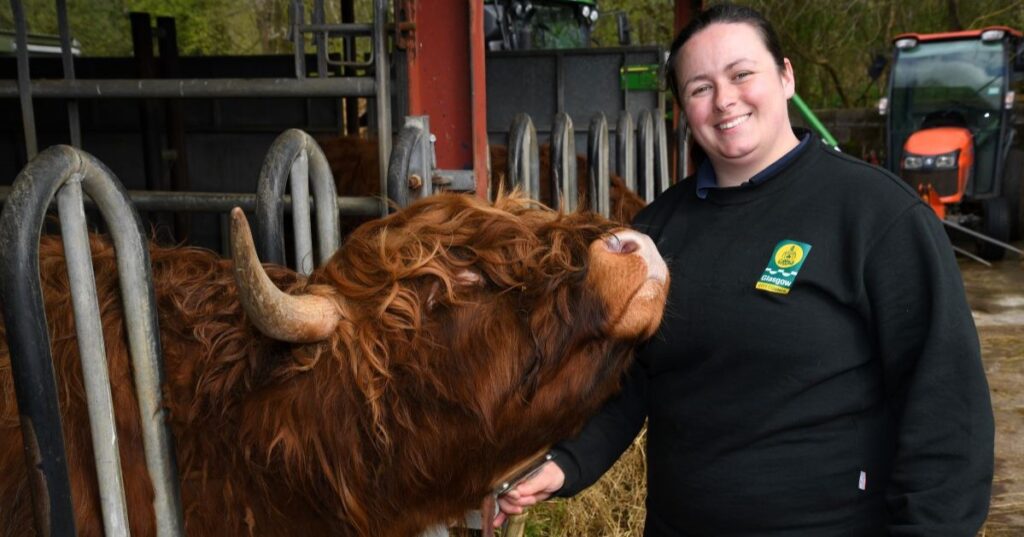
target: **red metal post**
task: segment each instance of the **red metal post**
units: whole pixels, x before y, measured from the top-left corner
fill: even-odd
[[[674,25],[675,33],[678,33],[684,27],[698,14],[703,10],[703,0],[675,0],[675,12]]]
[[[454,170],[474,169],[478,195],[486,197],[486,103],[484,69],[483,11],[482,0],[401,0],[407,15],[414,24],[414,36],[408,47],[409,114],[430,116],[430,130],[436,136],[435,149],[438,168]]]
[[[476,191],[479,197],[488,198],[489,180],[487,171],[488,155],[486,87],[484,17],[482,0],[468,0],[469,12],[470,65],[472,109],[471,113],[472,123],[472,134],[473,168],[476,181]]]

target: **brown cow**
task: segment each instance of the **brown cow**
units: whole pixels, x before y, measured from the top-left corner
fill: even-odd
[[[356,230],[338,252],[307,279],[285,268],[258,265],[241,211],[233,214],[235,264],[199,248],[150,248],[166,374],[165,399],[176,444],[187,535],[194,536],[412,536],[434,523],[449,521],[477,505],[506,473],[574,430],[614,392],[636,342],[651,335],[660,321],[668,284],[666,267],[650,239],[592,214],[563,215],[516,196],[499,199],[493,207],[467,195],[439,194]],[[94,537],[103,533],[62,245],[48,236],[41,243],[41,274],[54,353],[79,536]],[[94,235],[91,241],[119,429],[132,535],[154,536],[150,487],[143,460],[112,245]],[[0,345],[0,534],[6,537],[33,535],[30,497],[7,348]]]
[[[338,194],[342,196],[359,196],[376,195],[380,192],[378,169],[378,147],[376,141],[354,137],[335,137],[318,140],[336,180]],[[627,188],[624,181],[613,173],[610,177],[610,215],[612,220],[628,225],[645,205],[644,200]],[[492,192],[498,192],[500,184],[507,179],[508,151],[505,146],[490,146],[489,151],[491,162]],[[541,202],[552,206],[553,200],[548,199],[547,194],[551,179],[551,150],[549,145],[541,145],[539,149],[540,166]],[[587,159],[577,154],[577,178],[580,196],[585,198],[587,181]]]

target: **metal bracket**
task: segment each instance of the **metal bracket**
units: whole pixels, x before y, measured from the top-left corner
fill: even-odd
[[[473,170],[445,170],[435,169],[431,178],[434,189],[442,190],[474,193],[476,189],[475,176]]]
[[[433,188],[433,151],[429,131],[429,116],[407,116],[404,125],[395,139],[388,165],[388,197],[400,207],[405,207],[414,201],[431,195]]]

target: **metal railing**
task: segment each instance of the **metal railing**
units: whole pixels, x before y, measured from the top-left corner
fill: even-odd
[[[147,98],[310,97],[374,97],[377,120],[380,161],[385,163],[391,151],[390,69],[387,48],[387,0],[374,0],[372,24],[327,24],[322,21],[323,0],[315,0],[314,11],[318,20],[306,25],[302,13],[302,3],[297,0],[292,1],[292,31],[296,70],[295,78],[151,79],[76,79],[67,21],[66,0],[57,0],[64,74],[64,80],[32,80],[27,45],[27,26],[22,0],[10,0],[16,31],[17,81],[0,80],[0,98],[19,98],[27,157],[30,161],[37,152],[37,134],[33,99],[39,98],[52,99],[61,98],[72,99],[68,110],[72,145],[81,146],[80,127],[76,99]],[[373,76],[355,77],[326,77],[326,35],[368,35],[372,38],[372,62],[362,66],[373,66]],[[305,43],[302,34],[311,32],[316,35],[319,78],[305,77]],[[386,171],[382,167],[380,178],[381,192],[386,192]]]
[[[157,534],[162,537],[180,536],[184,532],[173,443],[160,397],[163,378],[159,337],[147,242],[143,238],[141,222],[121,184],[104,165],[83,151],[69,146],[55,146],[37,155],[17,177],[0,216],[0,243],[4,250],[0,288],[27,461],[40,470],[29,472],[37,531],[40,536],[72,536],[76,534],[58,400],[39,273],[39,240],[48,206],[57,195],[86,390],[105,531],[108,536],[128,535],[125,499],[102,332],[82,202],[82,191],[93,199],[108,225],[115,249],[135,387],[139,405],[146,464],[153,484]]]
[[[616,170],[626,188],[638,194],[647,204],[670,186],[669,159],[665,124],[649,110],[641,110],[636,123],[628,112],[622,110],[618,120],[616,136]],[[551,192],[549,198],[552,204],[569,211],[576,210],[578,201],[576,158],[572,120],[567,114],[559,113],[554,117],[551,141]],[[507,176],[509,186],[517,187],[526,194],[536,198],[540,196],[539,165],[537,135],[531,118],[526,114],[518,114],[509,130]],[[610,154],[608,124],[603,113],[596,113],[591,120],[587,137],[587,152],[588,172],[585,201],[586,207],[607,216],[611,212],[609,161]]]
[[[314,268],[312,230],[309,192],[311,187],[314,195],[318,250],[317,265],[323,262],[335,252],[340,244],[338,204],[331,201],[337,199],[334,179],[327,161],[318,144],[306,133],[297,129],[291,129],[281,134],[274,142],[266,156],[260,173],[256,201],[256,242],[260,260],[285,265],[284,228],[284,194],[286,186],[290,185],[296,271],[308,276]]]
[[[83,207],[95,207],[104,215],[117,250],[135,379],[142,412],[146,458],[155,485],[159,536],[180,536],[182,521],[173,450],[159,398],[162,375],[147,244],[134,205],[145,210],[226,211],[237,205],[256,212],[257,236],[262,260],[284,264],[284,214],[289,205],[292,209],[297,271],[308,275],[313,267],[312,216],[316,221],[319,264],[339,247],[339,214],[375,215],[386,209],[379,198],[337,198],[331,169],[317,143],[304,131],[293,129],[280,134],[265,157],[258,194],[127,192],[103,164],[78,148],[59,146],[46,150],[26,166],[11,189],[0,189],[5,205],[0,221],[0,243],[5,249],[2,296],[28,459],[41,468],[32,489],[46,494],[36,514],[40,535],[75,535],[67,470],[44,312],[38,280],[38,242],[44,215],[56,196],[73,287],[73,295],[80,348],[90,404],[90,423],[93,439],[115,439],[113,443],[100,442],[94,447],[106,535],[127,535],[127,520],[105,358]],[[579,196],[572,120],[562,113],[555,118],[551,168],[551,198],[571,212]],[[429,125],[424,118],[410,118],[399,137],[391,168],[393,179],[408,189],[407,173],[414,169],[430,178]],[[512,133],[508,174],[512,185],[533,184],[533,197],[540,195],[537,141],[530,117],[522,115]],[[587,190],[599,210],[608,211],[607,122],[600,113],[592,119],[587,149],[591,164]],[[648,193],[668,186],[654,180],[659,165],[668,165],[663,151],[656,151],[651,114],[640,114],[635,135],[642,153],[636,163]],[[427,188],[411,197],[406,190],[406,202],[431,191]],[[93,201],[82,199],[83,190]]]

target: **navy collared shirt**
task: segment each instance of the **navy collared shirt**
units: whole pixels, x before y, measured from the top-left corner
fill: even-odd
[[[794,159],[802,152],[812,137],[809,132],[803,132],[798,145],[767,167],[756,174],[743,184],[758,184],[768,180],[781,168]],[[709,158],[705,160],[698,168],[696,175],[696,193],[699,199],[706,199],[709,191],[718,187],[716,174]]]

